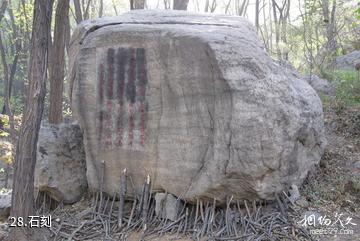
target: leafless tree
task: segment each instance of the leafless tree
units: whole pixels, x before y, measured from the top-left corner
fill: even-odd
[[[225,6],[225,14],[228,14],[229,9],[231,4],[231,0],[229,0],[227,4]]]
[[[145,0],[130,0],[130,8],[131,10],[138,9],[144,9],[145,7]]]
[[[3,68],[4,84],[4,101],[3,114],[7,114],[9,116],[10,124],[10,128],[13,133],[14,129],[14,121],[12,112],[10,106],[10,99],[11,87],[10,83],[12,82],[13,78],[10,77],[9,67],[7,61],[4,43],[3,42],[2,34],[0,31],[0,55]],[[11,136],[14,137],[14,135]]]
[[[173,9],[178,10],[187,10],[187,8],[189,0],[174,0]]]
[[[303,30],[303,35],[302,33],[305,48],[304,49],[304,55],[307,62],[309,66],[310,74],[311,76],[315,63],[316,65],[316,61],[314,57],[313,50],[313,46],[312,48],[313,43],[312,39],[313,39],[312,35],[312,31],[308,31],[308,23],[307,19],[311,18],[311,13],[308,13],[306,8],[305,7],[303,12],[302,7],[303,9],[302,4],[301,0],[298,1],[300,16],[302,20]],[[304,0],[304,6],[307,2],[307,0]]]
[[[0,22],[3,17],[6,9],[8,10],[8,14],[10,18],[11,33],[11,37],[14,42],[14,46],[6,46],[3,37],[3,33],[0,32],[0,59],[2,63],[3,68],[4,84],[4,104],[2,110],[2,114],[6,114],[9,116],[10,124],[10,131],[11,137],[15,140],[16,133],[14,126],[14,120],[10,105],[10,100],[12,91],[12,87],[14,80],[20,53],[22,49],[21,40],[18,35],[18,30],[16,25],[12,7],[11,2],[3,1],[0,7]],[[12,53],[13,58],[11,64],[8,63],[8,58],[6,49],[10,49]]]
[[[117,4],[116,5],[115,0],[112,0],[112,4],[115,14],[118,15],[118,11],[116,6]]]
[[[164,8],[166,9],[170,9],[171,7],[171,5],[170,0],[163,0],[164,2]]]
[[[8,4],[7,0],[3,0],[1,3],[0,8],[0,21],[1,21],[3,17],[6,10]]]
[[[17,151],[15,159],[15,165],[13,187],[12,195],[11,216],[18,218],[22,217],[25,223],[29,221],[29,216],[35,215],[34,204],[34,172],[36,160],[36,147],[38,139],[38,134],[44,107],[44,101],[46,89],[46,77],[49,36],[48,32],[51,26],[51,20],[53,0],[35,0],[34,5],[33,25],[31,45],[30,58],[28,71],[29,87],[27,95],[27,100],[23,116],[21,129],[17,146]],[[10,240],[16,241],[39,240],[45,240],[40,229],[32,229],[28,226],[26,227],[15,227],[11,229]]]
[[[81,7],[80,2],[79,0],[73,0],[74,7],[75,11],[75,20],[78,25],[83,19]]]
[[[210,0],[206,0],[205,5],[205,12],[209,12],[210,11],[211,13],[214,12],[217,6],[217,2],[216,0],[212,0],[210,5]],[[232,0],[228,1],[230,2]]]
[[[289,13],[290,5],[290,0],[286,0],[282,1],[281,5],[279,4],[278,4],[276,0],[272,0],[273,13],[273,17],[275,25],[275,34],[276,48],[277,54],[279,59],[283,59],[287,60],[288,58],[288,53],[287,51],[283,53],[282,52],[279,45],[280,41],[280,40],[284,43],[286,44],[287,42],[286,30]]]
[[[99,17],[102,17],[103,15],[104,8],[104,4],[103,0],[100,0],[99,3]]]
[[[62,113],[63,91],[63,85],[65,74],[65,48],[67,39],[67,29],[69,26],[69,0],[62,0],[57,3],[55,19],[54,39],[52,49],[52,58],[49,62],[50,66],[50,93],[49,98],[50,102],[49,111],[49,123],[58,124],[62,122]]]
[[[82,0],[82,5],[81,3],[83,15],[83,20],[85,20],[89,19],[90,13],[90,8],[92,1],[93,0]]]
[[[330,52],[334,51],[336,48],[336,41],[335,37],[336,29],[335,19],[336,15],[336,0],[333,0],[332,3],[331,9],[331,13],[330,14],[329,4],[329,0],[322,0],[322,5],[323,19],[326,29],[326,36],[327,40],[326,47],[327,51]]]
[[[236,14],[240,16],[245,16],[246,14],[249,3],[249,0],[241,0],[241,3],[240,0],[235,0],[235,6]]]
[[[260,4],[260,0],[256,0],[255,3],[255,26],[257,31],[259,31],[260,26],[259,23],[259,16],[260,10],[259,12]]]

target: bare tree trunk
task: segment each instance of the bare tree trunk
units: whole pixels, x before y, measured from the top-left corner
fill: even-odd
[[[89,19],[89,15],[90,7],[92,0],[88,0],[86,4],[85,1],[82,1],[83,13],[83,20],[85,20]]]
[[[327,56],[330,56],[335,52],[337,44],[335,37],[336,35],[336,26],[335,22],[336,4],[336,0],[333,0],[331,10],[331,14],[329,8],[329,0],[323,0],[321,5],[323,14],[323,20],[325,24],[325,35],[327,39],[326,43],[323,45],[317,53],[315,58],[315,62],[317,66],[321,66],[322,64],[328,60]]]
[[[287,27],[289,19],[290,4],[290,0],[285,0],[283,3],[281,10],[281,20],[280,18],[281,24],[281,39],[284,44],[287,45]],[[289,51],[286,49],[287,50],[283,51],[283,59],[288,60]]]
[[[112,0],[112,5],[116,15],[118,15],[118,9],[117,11],[115,0]]]
[[[7,114],[9,117],[11,137],[14,141],[16,136],[15,133],[14,120],[10,105],[11,91],[12,83],[14,79],[15,70],[17,65],[18,59],[18,54],[19,48],[18,41],[16,38],[15,51],[15,55],[9,73],[9,66],[7,62],[5,47],[4,42],[3,44],[2,35],[0,31],[0,53],[1,61],[3,66],[4,84],[4,104],[2,114]],[[8,4],[7,1],[3,1],[0,7],[0,22],[3,17],[6,10]],[[9,7],[9,12],[12,21],[13,35],[14,38],[17,37],[16,32],[15,25],[13,20],[14,20],[11,9]]]
[[[144,9],[145,7],[145,0],[130,0],[130,8],[131,10],[140,9]]]
[[[10,97],[9,93],[11,92],[10,89],[10,83],[9,68],[6,59],[5,47],[4,46],[1,33],[0,34],[0,49],[1,61],[3,66],[4,82],[4,109],[3,114],[7,114],[9,117],[11,133],[11,137],[14,138],[13,132],[14,130],[14,121],[12,112],[10,106]]]
[[[19,56],[22,49],[21,38],[18,33],[18,28],[16,24],[15,25],[15,20],[12,7],[10,3],[9,5],[8,10],[9,17],[10,15],[11,26],[12,30],[11,33],[13,41],[15,41],[13,50],[13,60],[11,66],[12,67],[8,67],[10,70],[8,78],[8,86],[6,86],[7,96],[8,102],[11,99],[12,87],[14,80],[18,62]],[[2,114],[8,114],[10,118],[11,121],[12,116],[13,118],[10,108],[10,101],[8,107],[6,107],[6,103],[4,103]],[[5,49],[5,45],[1,46]],[[6,62],[6,58],[5,57],[4,62]]]
[[[2,111],[2,115],[6,113],[6,103],[9,103],[7,97],[8,99],[8,93],[7,89],[9,84],[9,75],[8,66],[6,58],[6,53],[4,44],[2,38],[1,31],[0,34],[0,54],[1,60],[3,67],[4,83],[4,87],[5,91],[4,92],[4,106]],[[4,15],[4,14],[7,8],[8,3],[7,1],[3,1],[1,2],[0,11],[0,23]]]
[[[229,0],[225,7],[225,14],[228,14],[229,8],[231,4],[231,0]]]
[[[93,18],[98,16],[97,5],[97,1],[91,1],[90,10],[91,10],[90,13],[89,18]]]
[[[307,21],[307,16],[311,19],[313,16],[311,14],[308,16],[307,10],[304,6],[304,13],[302,11],[302,3],[305,7],[308,1],[304,0],[303,4],[300,0],[298,2],[299,7],[300,15],[302,19],[303,31],[303,39],[305,48],[304,49],[304,53],[305,59],[306,59],[309,66],[310,72],[310,76],[312,72],[314,65],[316,62],[313,54],[312,41],[312,33],[311,31],[307,31],[307,28],[309,24]],[[312,25],[313,24],[310,24],[310,29]]]
[[[26,8],[25,0],[22,0],[21,2],[23,14],[24,14],[25,21],[25,25],[26,29],[27,40],[29,40],[24,43],[30,42],[30,39],[31,38],[30,33],[30,28],[29,24],[30,22],[30,18],[27,13]],[[28,48],[28,46],[24,46],[24,49],[27,50]]]
[[[200,12],[199,1],[197,0],[193,0],[193,1],[195,12]]]
[[[281,59],[281,52],[279,44],[280,40],[280,31],[279,20],[277,14],[277,8],[276,1],[274,0],[272,0],[273,10],[273,15],[275,26],[275,36],[276,50],[278,59]]]
[[[187,10],[187,8],[189,0],[174,0],[174,2],[173,9],[178,10]]]
[[[103,16],[103,12],[104,4],[103,0],[100,0],[99,11],[99,17],[102,17]]]
[[[212,0],[212,2],[210,7],[210,11],[212,14],[215,10],[217,6],[217,1],[216,0]]]
[[[268,10],[269,18],[269,46],[270,53],[273,53],[273,28],[272,13],[271,15],[272,9],[272,0],[269,0],[269,6]]]
[[[267,25],[266,10],[265,6],[266,4],[264,0],[264,4],[262,8],[263,18],[263,20],[264,38],[265,45],[267,52],[271,52],[270,45],[270,38],[268,29]],[[270,9],[270,6],[269,7]]]
[[[46,75],[48,47],[48,32],[51,26],[51,19],[53,0],[35,0],[34,7],[34,12],[30,59],[28,73],[29,83],[29,87],[27,95],[27,100],[22,121],[19,139],[17,145],[17,151],[15,159],[15,164],[11,211],[11,216],[17,218],[22,217],[25,223],[29,221],[29,215],[35,215],[34,204],[34,172],[36,160],[36,147],[38,139],[38,134],[44,107],[44,101],[46,89]],[[10,232],[10,240],[16,241],[41,240],[47,240],[42,235],[41,229],[32,229],[28,226],[23,227],[13,227]]]
[[[245,16],[246,14],[247,9],[249,2],[249,0],[242,0],[241,4],[240,5],[239,0],[235,0],[235,4],[236,14],[240,16]]]
[[[58,124],[62,122],[62,113],[63,91],[63,84],[65,75],[64,71],[65,63],[65,50],[67,35],[67,31],[66,29],[69,24],[69,0],[61,0],[63,1],[58,1],[56,9],[55,22],[54,36],[53,47],[50,72],[50,93],[49,98],[50,102],[49,111],[49,123]]]
[[[259,32],[259,26],[260,28],[259,23],[259,14],[260,0],[256,0],[255,5],[255,26],[257,31]]]
[[[79,24],[82,20],[83,22],[82,12],[80,2],[79,0],[73,0],[75,11],[75,19],[77,24]]]
[[[166,9],[170,9],[170,0],[163,0],[164,4],[164,8]],[[134,0],[129,0],[132,1]]]
[[[0,11],[0,21],[1,21],[3,17],[7,7],[8,3],[6,0],[4,0],[1,2]]]
[[[205,12],[208,12],[209,8],[209,0],[206,0],[205,3],[205,10],[204,8]]]
[[[249,0],[245,0],[244,10],[243,11],[243,15],[241,16],[244,16],[245,18],[249,4]]]
[[[262,39],[264,44],[267,51],[269,50],[268,45],[268,36],[266,23],[266,19],[264,13],[265,13],[264,9],[265,9],[266,4],[265,1],[260,9],[260,5],[258,8],[259,8],[257,12],[258,14],[258,26],[257,31],[260,35]],[[260,13],[262,10],[263,18],[263,27],[260,26]],[[259,6],[261,1],[262,0],[259,0]]]
[[[326,47],[327,51],[331,52],[335,50],[336,49],[335,32],[335,22],[336,4],[336,0],[333,0],[332,5],[331,15],[330,16],[329,5],[329,1],[327,0],[322,0],[322,6],[324,21],[326,28],[326,34],[327,40]]]

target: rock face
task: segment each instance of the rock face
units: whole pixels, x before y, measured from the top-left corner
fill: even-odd
[[[10,215],[11,203],[11,193],[6,193],[8,194],[0,194],[0,219],[5,219]]]
[[[360,63],[360,50],[357,50],[350,53],[336,58],[333,62],[330,67],[333,68],[338,69],[351,70],[355,70],[355,65],[358,63]]]
[[[321,78],[316,75],[312,74],[305,77],[306,80],[317,92],[325,94],[330,95],[334,94],[335,90],[335,88],[327,81],[329,80],[323,79]]]
[[[223,203],[229,194],[235,198],[270,199],[277,193],[293,184],[299,185],[306,176],[309,169],[320,160],[325,144],[322,106],[319,98],[311,86],[296,74],[274,63],[265,51],[252,25],[241,17],[217,15],[199,15],[178,11],[131,11],[131,12],[115,18],[104,18],[82,23],[76,30],[72,40],[71,53],[72,106],[75,116],[84,132],[88,184],[90,188],[99,190],[104,160],[104,190],[110,194],[117,192],[122,171],[126,168],[133,181],[136,191],[140,191],[147,174],[152,178],[153,191],[165,191],[187,201],[216,198]]]
[[[50,125],[45,123],[41,127],[39,134],[37,156],[37,160],[35,170],[35,190],[47,193],[51,197],[56,200],[66,203],[73,203],[79,200],[87,187],[85,155],[83,143],[83,136],[79,125],[73,124]]]
[[[156,193],[155,198],[156,205],[155,207],[155,211],[156,215],[162,218],[167,219],[174,221],[176,221],[178,217],[177,218],[178,211],[182,208],[182,204],[180,200],[177,200],[174,196],[170,194],[160,193]]]

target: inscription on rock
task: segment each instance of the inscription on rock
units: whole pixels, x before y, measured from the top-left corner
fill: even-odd
[[[146,98],[147,77],[145,49],[141,48],[119,48],[117,49],[109,48],[100,62],[97,68],[98,78],[98,84],[97,88],[98,104],[98,142],[103,149],[110,149],[121,146],[130,146],[137,145],[144,146],[145,142],[146,116],[147,103]]]

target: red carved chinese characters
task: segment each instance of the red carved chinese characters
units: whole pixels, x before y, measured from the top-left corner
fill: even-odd
[[[116,50],[111,48],[107,50],[105,60],[98,67],[98,121],[99,125],[98,132],[98,139],[99,143],[103,149],[110,149],[119,146],[138,144],[142,146],[145,144],[146,114],[146,89],[148,81],[147,77],[145,48],[120,48]]]

